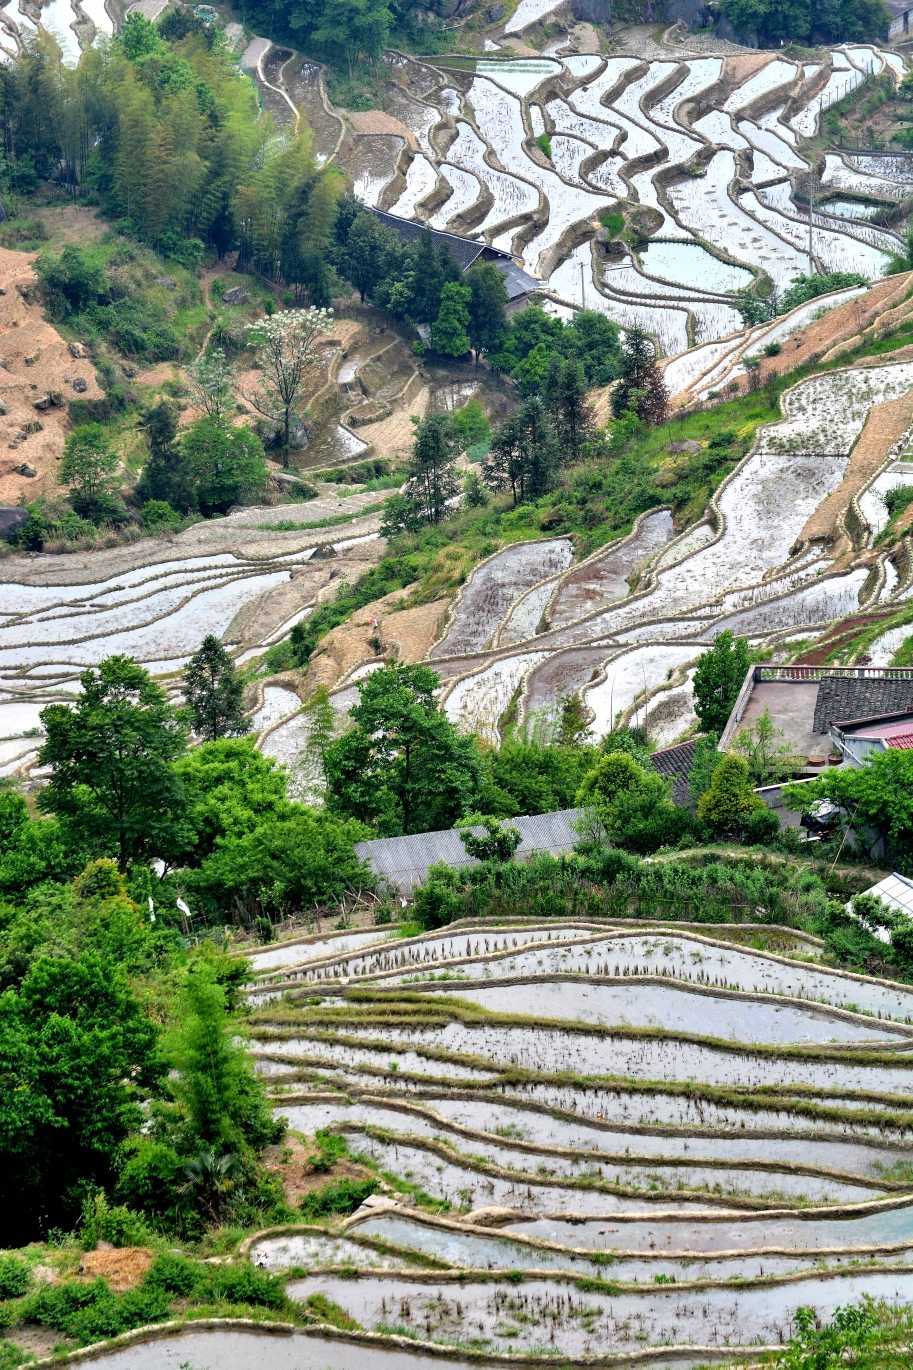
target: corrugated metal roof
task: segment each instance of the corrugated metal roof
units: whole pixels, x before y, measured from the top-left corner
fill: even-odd
[[[359,859],[366,861],[377,876],[404,892],[426,881],[430,865],[442,860],[456,869],[480,863],[467,855],[458,831],[451,829],[406,836],[355,843],[355,851]],[[571,851],[581,837],[571,825],[582,816],[582,810],[573,809],[551,813],[513,818],[506,821],[519,829],[523,839],[516,855],[522,857],[541,852],[557,855]],[[480,827],[474,830],[481,834],[485,831]]]

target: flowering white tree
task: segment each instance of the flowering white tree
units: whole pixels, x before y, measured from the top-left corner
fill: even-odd
[[[333,311],[312,307],[279,312],[251,326],[247,331],[256,348],[263,375],[262,385],[254,395],[246,396],[258,411],[272,421],[282,425],[284,436],[283,465],[288,467],[291,419],[309,378],[316,369],[319,361],[318,338],[329,331]]]
[[[221,421],[234,403],[231,387],[237,373],[227,360],[223,349],[214,349],[187,366],[187,375],[197,403],[208,417]]]

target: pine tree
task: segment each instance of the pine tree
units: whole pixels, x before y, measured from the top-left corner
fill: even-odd
[[[447,504],[459,491],[459,483],[456,475],[454,442],[450,417],[444,414],[433,414],[422,421],[412,420],[417,424],[408,468],[409,474],[406,495],[420,510],[425,521],[438,524],[446,516]]]
[[[469,337],[477,365],[481,354],[494,348],[507,327],[505,308],[508,299],[504,276],[492,262],[476,263],[466,274],[464,279],[471,292],[469,304]]]
[[[556,472],[561,463],[561,455],[552,425],[542,400],[534,395],[495,431],[491,447],[483,467],[483,479],[490,488],[497,490],[510,486],[515,505],[539,498],[553,487]]]
[[[176,440],[179,412],[176,405],[163,400],[148,411],[139,426],[146,435],[150,450],[150,456],[137,487],[137,494],[141,500],[165,501],[174,509],[183,514],[196,509],[197,505],[192,476]]]
[[[629,411],[635,412],[643,422],[654,426],[665,422],[668,405],[668,392],[656,362],[656,349],[652,341],[640,327],[635,325],[628,329],[624,340],[621,373],[612,395],[612,411],[616,418]]]
[[[582,362],[576,358],[564,359],[553,355],[543,389],[543,399],[553,425],[560,452],[564,459],[575,461],[579,458],[582,445],[592,437],[594,426],[592,412],[587,400],[587,382]]]
[[[416,323],[432,324],[438,316],[441,307],[443,291],[446,285],[459,283],[462,274],[459,266],[452,254],[446,247],[436,249],[431,231],[426,227],[422,232],[417,243],[408,250],[406,265],[412,280],[411,299],[409,313]],[[462,352],[469,351],[468,339]]]
[[[242,707],[243,682],[239,679],[232,659],[217,638],[210,634],[205,637],[199,649],[189,660],[184,672],[185,696],[194,732],[208,742],[219,738],[247,734],[251,729]]]
[[[470,318],[468,304],[471,297],[471,289],[450,282],[442,288],[440,307],[431,331],[431,342],[433,349],[444,356],[463,357],[470,350],[470,339],[468,333]]]

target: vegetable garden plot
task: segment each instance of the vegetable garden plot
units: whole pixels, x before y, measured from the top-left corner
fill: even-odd
[[[477,236],[489,228],[505,220],[529,214],[539,207],[539,194],[533,186],[510,175],[493,169],[484,160],[486,146],[469,124],[461,121],[458,125],[458,136],[448,152],[448,161],[463,170],[472,173],[494,196],[494,204],[482,223],[474,230]]]
[[[674,534],[671,513],[667,508],[643,515],[632,534],[609,547],[566,575],[553,587],[548,616],[550,626],[561,627],[630,593],[628,578],[636,565],[662,548]]]
[[[479,565],[463,588],[444,636],[430,650],[429,659],[481,650],[495,631],[510,606],[523,592],[549,576],[566,568],[572,560],[573,551],[570,539],[561,538],[539,542],[515,544]]]
[[[752,999],[722,998],[689,991],[674,985],[620,985],[567,983],[548,979],[544,970],[536,974],[536,1011],[542,1018],[681,1031],[742,1043],[859,1043],[873,1048],[896,1045],[899,1039],[877,1028],[848,1022],[814,1009],[759,1003]],[[521,1014],[529,1003],[529,985],[489,985],[477,987],[460,984],[453,992],[491,1012]],[[483,972],[471,979],[486,978]]]
[[[477,177],[471,173],[445,163],[440,168],[440,174],[452,189],[452,193],[444,204],[428,221],[430,227],[442,229],[454,218],[469,209],[481,195],[482,187]]]

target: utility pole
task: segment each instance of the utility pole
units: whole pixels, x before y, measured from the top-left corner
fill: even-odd
[[[581,261],[579,265],[581,281],[581,305],[582,309],[586,310],[585,289],[585,272],[584,263]]]
[[[809,261],[809,275],[815,275],[813,253],[813,208],[815,164],[813,160],[810,176],[809,185],[809,245],[808,249]]]

